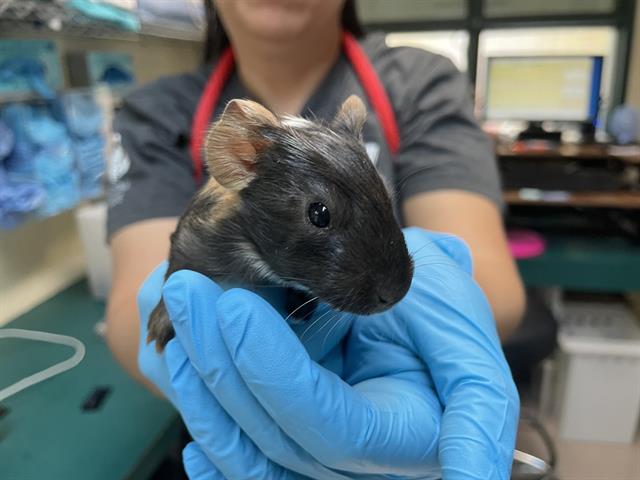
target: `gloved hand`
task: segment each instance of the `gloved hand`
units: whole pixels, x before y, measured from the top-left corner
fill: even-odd
[[[185,465],[191,478],[439,478],[508,478],[518,413],[518,398],[498,342],[489,306],[468,272],[470,262],[467,250],[458,240],[408,228],[404,235],[417,264],[411,291],[392,311],[370,317],[356,317],[340,351],[342,357],[331,363],[343,378],[314,362],[280,314],[261,298],[243,289],[223,293],[212,281],[192,272],[176,272],[164,288],[164,298],[178,336],[167,345],[165,358],[170,377],[153,375],[180,411],[196,443],[184,450]],[[342,314],[327,327],[339,330],[353,318]],[[141,368],[146,374],[143,362],[160,365],[159,360],[147,361],[154,352],[141,352]],[[334,342],[342,335],[327,334],[326,342]],[[330,351],[313,345],[320,354]],[[141,300],[141,315],[146,311]]]
[[[308,321],[300,322],[288,316],[286,318],[291,329],[297,333],[312,359],[319,362],[326,368],[336,371],[341,371],[343,367],[343,360],[339,344],[346,334],[356,316],[352,315],[345,315],[334,311],[325,304],[319,304],[313,315]],[[154,343],[147,344],[147,325],[149,316],[161,298],[165,281],[164,277],[168,264],[165,260],[147,278],[140,289],[137,299],[139,315],[141,320],[138,353],[138,365],[142,373],[158,387],[161,392],[175,405],[174,392],[170,381],[168,368],[164,356],[157,354]],[[286,300],[286,293],[283,288],[256,288],[257,293],[284,316]],[[221,290],[216,288],[216,293],[210,300],[215,303],[216,298]]]

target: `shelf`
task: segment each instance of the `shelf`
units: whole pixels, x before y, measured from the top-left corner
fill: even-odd
[[[127,91],[118,90],[114,90],[105,84],[98,84],[97,86],[91,87],[73,87],[56,90],[54,95],[58,101],[66,95],[94,93],[95,94],[108,95],[109,100],[115,106],[119,105]],[[0,94],[0,110],[4,104],[16,103],[39,104],[49,104],[50,100],[42,97],[32,92],[20,92],[8,94]]]
[[[147,24],[143,23],[141,27],[141,34],[144,36],[149,36],[170,39],[195,42],[201,42],[204,38],[204,28],[201,28],[194,26],[190,29],[185,23],[185,26],[177,26],[177,24]]]
[[[526,197],[521,191],[513,190],[503,192],[504,200],[511,205],[527,205],[565,207],[613,208],[622,209],[640,209],[640,192],[562,192],[562,199],[541,191],[539,196],[535,198]]]
[[[187,23],[183,26],[177,23],[149,24],[143,23],[138,31],[130,31],[111,22],[98,20],[88,17],[77,11],[66,6],[64,0],[0,0],[0,30],[4,36],[9,36],[12,32],[37,31],[46,31],[62,35],[81,36],[86,37],[136,41],[145,36],[191,41],[201,41],[204,33],[204,25],[190,27]]]
[[[135,33],[127,31],[109,22],[100,21],[89,18],[74,10],[66,7],[61,0],[42,1],[36,0],[0,0],[0,30],[7,33],[21,31],[26,29],[39,30],[47,30],[58,33],[101,38],[105,37],[124,38],[135,38]]]
[[[498,144],[496,147],[496,153],[500,159],[523,159],[532,158],[550,160],[597,161],[618,160],[624,163],[633,164],[640,164],[640,155],[636,154],[620,154],[621,147],[613,147],[606,145],[594,144],[596,145],[577,145],[565,144],[553,149],[529,149],[515,145]]]

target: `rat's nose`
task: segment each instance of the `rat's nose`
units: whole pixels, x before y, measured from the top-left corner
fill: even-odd
[[[388,277],[379,282],[375,288],[375,292],[372,299],[376,304],[379,310],[383,311],[390,308],[401,300],[407,292],[409,288],[411,280],[411,275],[406,276]]]
[[[378,302],[383,305],[386,305],[390,303],[391,301],[389,298],[388,294],[385,293],[383,294],[378,293]]]
[[[392,284],[382,287],[378,287],[374,297],[379,309],[383,311],[390,307],[396,303],[403,297],[406,290],[403,286],[399,285]]]

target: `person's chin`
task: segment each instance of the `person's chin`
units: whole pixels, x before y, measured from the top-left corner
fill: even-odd
[[[243,12],[244,22],[247,29],[255,35],[265,40],[281,41],[296,38],[313,25],[313,18],[308,12],[282,7],[277,4],[265,3]]]
[[[277,22],[268,23],[264,20],[261,20],[259,25],[254,25],[252,29],[254,35],[267,42],[283,42],[292,41],[303,35],[306,29],[305,26],[297,22],[294,24],[291,22],[287,22],[275,23]]]

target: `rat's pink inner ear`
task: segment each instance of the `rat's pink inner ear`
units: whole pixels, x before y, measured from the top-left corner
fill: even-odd
[[[259,133],[261,127],[276,125],[278,121],[274,115],[258,103],[247,100],[231,100],[219,120],[212,125],[208,132],[205,140],[204,153],[209,173],[223,187],[233,190],[240,190],[248,185],[255,176],[255,167],[257,156],[271,143]]]
[[[205,141],[205,156],[209,175],[224,187],[233,190],[240,190],[248,185],[255,176],[255,166],[257,151],[250,139],[251,137],[246,129],[233,124],[218,122],[210,128]]]
[[[356,95],[351,95],[344,101],[334,119],[333,124],[334,128],[344,128],[357,136],[362,134],[363,127],[367,117],[367,113],[366,108],[362,100]]]

